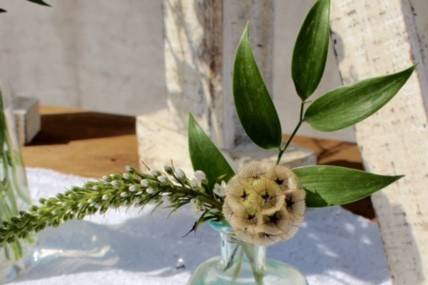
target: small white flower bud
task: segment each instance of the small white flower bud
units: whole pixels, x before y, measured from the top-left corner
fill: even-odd
[[[129,172],[133,170],[133,169],[130,165],[126,165],[125,167],[125,171]]]
[[[130,186],[129,186],[128,190],[131,192],[136,192],[138,188],[136,185],[132,185]]]
[[[134,195],[137,195],[138,196],[143,194],[143,191],[139,191]]]
[[[108,181],[109,177],[108,179],[108,176],[103,176],[102,179],[104,181]]]
[[[108,195],[106,194],[105,193],[102,197],[102,201],[103,200],[105,201],[109,199]]]
[[[155,192],[153,188],[150,187],[146,189],[146,192],[149,194],[153,194]]]
[[[121,184],[117,181],[115,180],[111,182],[111,184],[114,188],[118,188],[120,185]]]
[[[185,177],[185,174],[183,170],[181,169],[177,169],[175,173],[175,174],[179,180],[180,179],[181,179]]]
[[[164,192],[160,194],[164,197],[165,197],[170,195],[170,193]]]
[[[129,180],[131,177],[129,173],[123,173],[122,176],[124,179]]]
[[[120,195],[120,197],[127,197],[127,193],[126,192],[122,192]]]
[[[149,186],[149,181],[145,179],[144,179],[140,181],[141,186],[145,188]]]
[[[98,191],[99,189],[100,188],[96,185],[94,185],[94,187],[93,185],[91,189],[95,191]]]
[[[197,180],[201,182],[205,180],[206,180],[206,175],[203,171],[199,170],[197,170],[194,174],[194,176]]]
[[[200,181],[194,177],[190,179],[190,184],[192,188],[198,188],[200,185]]]
[[[220,197],[224,197],[225,195],[225,189],[226,185],[224,181],[223,180],[221,185],[216,183],[214,186],[213,192],[218,196]]]
[[[157,180],[162,183],[167,183],[168,180],[167,177],[166,177],[162,175],[160,176],[159,177],[158,175]]]
[[[115,174],[111,174],[108,176],[112,179],[116,178],[115,177]]]

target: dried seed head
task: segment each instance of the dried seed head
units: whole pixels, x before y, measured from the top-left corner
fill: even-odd
[[[281,189],[274,181],[270,180],[265,177],[261,177],[260,179],[257,179],[252,182],[254,186],[255,192],[259,195],[260,199],[259,198],[260,207],[262,214],[268,215],[272,214],[281,209],[284,204],[285,193]]]
[[[266,164],[261,162],[251,162],[245,166],[241,169],[240,170],[238,174],[239,177],[244,179],[251,178],[255,179],[265,175],[268,169]]]
[[[281,187],[281,189],[285,191],[291,189],[300,189],[300,187],[299,182],[297,177],[292,170],[285,166],[281,165],[276,165],[272,167],[271,167],[267,173],[266,176],[270,179],[274,181]]]
[[[227,185],[225,192],[225,199],[234,210],[240,210],[244,209],[248,207],[256,207],[259,202],[260,197],[256,192],[253,185],[250,181],[241,180],[240,178],[235,176]]]
[[[249,243],[267,245],[282,240],[290,239],[296,232],[301,222],[302,223],[305,210],[305,192],[300,186],[297,176],[288,168],[284,166],[266,166],[266,164],[253,162],[239,171],[237,175],[230,180],[225,189],[225,197],[223,207],[223,214],[234,230],[237,237],[242,240]]]

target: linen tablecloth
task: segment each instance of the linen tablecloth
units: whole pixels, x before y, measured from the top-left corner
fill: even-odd
[[[151,212],[152,206],[142,210],[137,208],[113,210],[104,215],[94,215],[83,220],[70,222],[59,228],[45,230],[39,236],[39,244],[34,256],[38,261],[10,285],[107,285],[111,284],[126,285],[175,285],[186,284],[192,272],[199,263],[219,253],[219,236],[207,226],[203,226],[194,234],[183,237],[192,225],[196,217],[189,208],[169,217],[166,210]],[[267,256],[290,263],[301,270],[306,276],[310,285],[321,285],[350,284],[354,285],[379,284],[391,284],[378,226],[370,221],[355,215],[339,207],[309,210],[302,228],[293,239],[270,247]],[[28,169],[29,184],[33,197],[37,199],[53,195],[75,185],[82,185],[87,179],[80,177],[61,174],[47,169]]]

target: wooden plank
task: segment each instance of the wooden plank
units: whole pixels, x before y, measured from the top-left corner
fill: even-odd
[[[428,192],[426,188],[428,184],[428,120],[424,102],[428,98],[426,66],[419,65],[416,73],[397,96],[384,108],[368,119],[356,126],[356,137],[361,149],[366,168],[373,172],[388,174],[404,174],[407,176],[372,198],[379,220],[387,256],[394,284],[428,284],[428,209],[425,205],[428,201]],[[415,19],[420,11],[414,11],[408,0],[338,0],[332,2],[332,27],[339,66],[344,83],[349,83],[369,77],[401,70],[415,63],[423,63],[427,47],[422,44]],[[412,0],[411,2],[423,5],[424,0]]]
[[[63,172],[88,177],[99,177],[114,172],[123,172],[126,165],[138,166],[137,143],[135,132],[135,117],[100,113],[79,109],[56,107],[42,107],[40,111],[42,115],[41,131],[30,144],[22,148],[25,166],[48,168]]]
[[[157,166],[167,164],[173,161],[177,165],[189,170],[191,169],[189,160],[183,149],[187,149],[186,127],[189,112],[193,113],[201,126],[221,148],[231,152],[235,151],[237,146],[243,146],[244,156],[250,155],[256,149],[247,148],[249,140],[241,126],[237,117],[233,102],[232,85],[233,56],[241,34],[247,22],[251,21],[252,27],[251,36],[255,56],[269,86],[272,82],[273,18],[273,0],[262,1],[250,0],[234,1],[202,0],[163,0],[165,71],[168,111],[163,110],[139,116],[137,126],[140,160]],[[308,151],[299,153],[298,158],[304,161],[307,157],[314,159]],[[166,153],[165,149],[165,133],[173,144]],[[230,154],[239,161],[236,152]]]

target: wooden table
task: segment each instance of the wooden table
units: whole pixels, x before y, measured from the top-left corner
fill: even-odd
[[[131,116],[115,115],[70,108],[56,107],[41,107],[42,121],[42,128],[40,132],[31,143],[23,148],[24,161],[27,166],[47,168],[66,173],[89,177],[100,177],[110,173],[123,171],[125,165],[138,166],[137,138],[135,132],[135,117]],[[295,139],[296,144],[314,151],[318,157],[318,164],[331,164],[362,169],[362,165],[360,153],[356,144],[332,140],[316,139],[302,136]],[[354,212],[373,219],[374,215],[369,198],[346,207]]]

